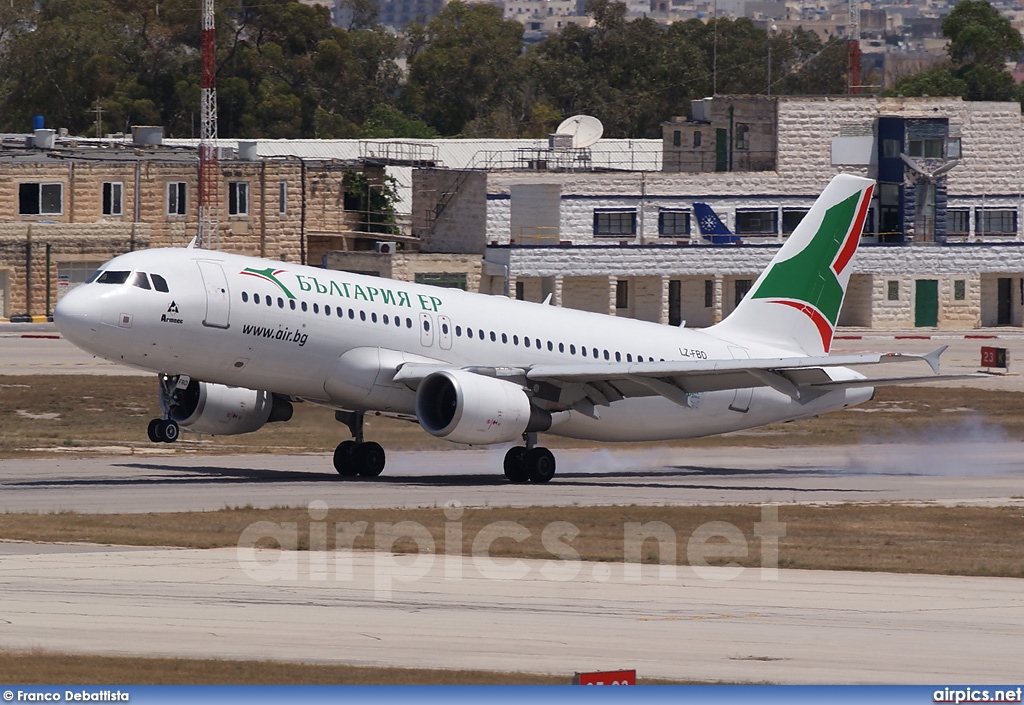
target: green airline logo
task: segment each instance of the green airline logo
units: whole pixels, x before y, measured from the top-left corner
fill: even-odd
[[[262,270],[250,268],[246,268],[240,273],[251,276],[271,282],[279,287],[290,300],[296,298],[282,282],[276,276],[286,271],[282,269],[276,269],[269,267]]]
[[[862,194],[858,192],[827,210],[817,232],[806,247],[794,257],[776,264],[769,272],[755,293],[753,298],[780,299],[807,304],[817,309],[833,327],[836,323],[845,292],[837,277],[849,262],[849,257],[839,258],[840,250],[846,251],[850,246],[843,247],[849,237],[859,237],[859,232],[855,233],[851,230]],[[833,263],[840,268],[834,272]]]
[[[808,244],[797,255],[773,266],[752,297],[756,299],[769,299],[768,302],[791,307],[809,318],[819,332],[823,350],[828,353],[844,296],[844,289],[838,278],[850,263],[857,246],[873,189],[869,187],[863,192],[858,192],[827,210],[817,231]]]

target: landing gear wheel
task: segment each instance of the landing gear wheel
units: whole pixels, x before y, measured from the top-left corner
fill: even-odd
[[[173,443],[178,439],[180,431],[178,424],[174,420],[168,419],[167,420],[159,421],[159,429],[158,433],[162,438],[163,442],[168,443]]]
[[[163,442],[163,438],[161,434],[163,419],[152,419],[149,423],[147,430],[147,434],[150,441],[154,443],[158,443]]]
[[[357,445],[352,454],[353,465],[356,467],[359,475],[365,477],[378,477],[382,472],[386,463],[386,458],[384,450],[377,442],[366,442]]]
[[[347,440],[339,444],[334,452],[333,463],[336,470],[339,474],[346,477],[355,476],[357,473],[356,466],[353,460],[353,453],[357,445],[355,441]]]
[[[552,479],[555,473],[556,466],[554,456],[547,448],[541,447],[535,447],[525,452],[523,459],[523,466],[530,481],[534,483],[547,483]]]
[[[522,446],[514,446],[508,450],[504,459],[504,471],[505,475],[510,482],[515,484],[519,484],[527,482],[529,478],[524,465],[524,457],[528,450]]]

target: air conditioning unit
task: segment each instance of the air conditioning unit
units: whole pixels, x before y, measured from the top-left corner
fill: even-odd
[[[382,254],[394,254],[396,250],[396,243],[389,241],[376,241],[376,252]]]

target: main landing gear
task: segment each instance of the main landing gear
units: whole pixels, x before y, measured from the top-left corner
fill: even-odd
[[[352,412],[336,411],[335,416],[337,420],[347,425],[352,433],[354,440],[346,440],[339,444],[334,452],[333,461],[336,470],[342,477],[350,477],[358,475],[364,477],[378,477],[382,472],[386,463],[386,456],[383,448],[377,442],[363,442],[363,432],[364,412]]]
[[[504,461],[504,472],[508,480],[512,483],[519,484],[527,482],[542,483],[549,482],[555,474],[556,466],[554,456],[547,448],[536,446],[537,433],[524,433],[523,437],[526,445],[513,447],[506,454]]]
[[[180,433],[179,424],[170,417],[171,408],[176,405],[176,396],[183,387],[179,383],[180,377],[161,374],[159,378],[159,404],[164,417],[150,420],[147,430],[147,434],[151,442],[158,443],[172,443],[178,440]],[[185,387],[189,381],[185,377]]]

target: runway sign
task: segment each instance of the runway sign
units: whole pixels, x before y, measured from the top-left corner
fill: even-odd
[[[986,367],[995,368],[1008,369],[1008,353],[1006,348],[1002,348],[983,346],[981,348],[981,366]]]

